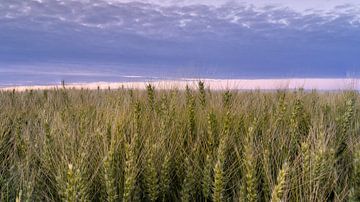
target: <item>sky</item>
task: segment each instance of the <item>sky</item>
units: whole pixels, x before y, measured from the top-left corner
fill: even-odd
[[[360,77],[360,3],[356,0],[224,0],[145,0],[141,1],[123,0],[0,0],[0,82],[42,80],[40,79],[57,80],[62,78],[81,79],[116,80],[118,76],[171,77],[249,78],[328,77]]]

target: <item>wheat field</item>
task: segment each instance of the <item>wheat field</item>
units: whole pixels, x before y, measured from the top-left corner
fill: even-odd
[[[298,90],[258,91],[211,91],[203,82],[199,82],[198,89],[174,90],[157,90],[149,84],[146,90],[91,90],[59,89],[21,92],[9,91],[0,91],[0,201],[177,201],[273,201],[360,201],[360,96],[356,91],[324,92]]]

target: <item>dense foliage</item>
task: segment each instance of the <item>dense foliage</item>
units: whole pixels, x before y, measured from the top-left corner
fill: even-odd
[[[306,92],[301,90],[268,92],[254,91],[245,92],[231,91],[211,91],[200,81],[199,89],[173,90],[156,90],[149,84],[146,91],[121,89],[96,91],[64,89],[20,92],[0,92],[0,201],[198,201],[360,201],[360,96],[355,92]]]

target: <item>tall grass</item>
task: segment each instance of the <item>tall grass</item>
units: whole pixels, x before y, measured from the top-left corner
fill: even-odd
[[[174,90],[157,90],[149,84],[146,90],[76,90],[63,88],[55,90],[19,92],[0,92],[0,201],[223,201],[360,201],[360,95],[355,92],[326,92],[284,91],[270,92],[250,91],[246,92],[206,90],[206,84],[200,81],[198,89]]]

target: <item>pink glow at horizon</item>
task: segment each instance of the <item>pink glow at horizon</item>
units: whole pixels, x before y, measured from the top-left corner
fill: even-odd
[[[231,79],[227,80],[215,79],[201,79],[203,82],[204,80],[206,86],[213,90],[258,90],[294,89],[301,88],[307,90],[360,90],[360,79],[256,79],[252,80],[246,79]],[[176,80],[168,81],[170,80],[143,82],[105,82],[83,83],[79,83],[67,84],[66,87],[78,89],[82,88],[87,89],[96,89],[98,88],[105,89],[109,88],[114,89],[122,88],[145,89],[146,84],[152,84],[158,89],[170,89],[175,88],[180,89],[184,89],[186,85],[192,88],[197,88],[197,83],[200,79],[180,79],[182,80]],[[21,86],[0,88],[0,90],[12,90],[14,89],[18,91],[33,90],[39,90],[61,88],[61,85],[49,85],[47,86]]]

